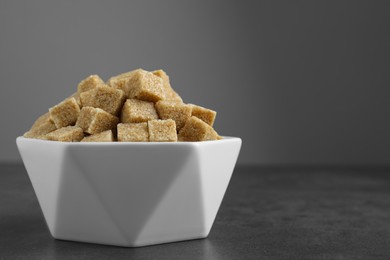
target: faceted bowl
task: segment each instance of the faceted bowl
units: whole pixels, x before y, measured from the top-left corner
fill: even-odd
[[[225,137],[219,141],[162,143],[77,143],[40,140],[18,137],[16,141],[20,153],[38,200],[51,235],[57,239],[130,247],[142,246],[207,237],[210,231],[234,169],[241,145],[241,138]]]

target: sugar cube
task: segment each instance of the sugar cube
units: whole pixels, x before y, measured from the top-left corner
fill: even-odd
[[[159,77],[163,80],[163,88],[165,96],[165,100],[166,100],[182,102],[184,101],[182,99],[178,94],[171,86],[169,77],[166,73],[166,72],[160,69],[152,72],[155,75]]]
[[[90,134],[94,134],[98,133],[115,128],[119,121],[118,118],[103,110],[99,108],[89,107],[83,107],[80,112],[76,125],[82,128],[84,132]]]
[[[150,120],[157,119],[158,119],[158,116],[153,102],[143,101],[135,99],[128,99],[125,103],[122,109],[121,118],[122,123],[135,123],[146,122]]]
[[[148,121],[149,139],[150,142],[175,142],[177,141],[177,137],[176,126],[175,121],[171,119],[166,119],[168,120],[154,120]]]
[[[57,129],[57,128],[54,123],[50,118],[50,113],[48,112],[41,116],[35,121],[30,130],[23,135],[24,137],[29,138],[41,139],[47,134]]]
[[[206,108],[197,105],[191,104],[189,105],[192,107],[192,111],[191,115],[196,117],[202,120],[211,126],[213,126],[216,116],[216,111]]]
[[[129,96],[130,89],[131,85],[129,84],[128,83],[132,76],[138,71],[142,71],[142,69],[139,69],[120,74],[116,76],[110,78],[107,82],[108,85],[116,89],[122,90],[125,94],[125,97],[128,98]]]
[[[117,125],[118,139],[119,142],[148,142],[149,140],[148,123],[146,122],[142,122],[144,123],[121,123]]]
[[[90,75],[79,83],[78,86],[77,90],[78,89],[77,93],[79,94],[81,93],[92,89],[99,85],[104,84],[104,81],[97,75]]]
[[[180,102],[172,101],[166,101],[165,100],[157,102],[155,106],[159,116],[162,119],[172,119],[175,121],[177,130],[178,131],[182,128],[188,119],[191,115],[191,106]]]
[[[68,126],[73,125],[76,123],[78,116],[80,112],[80,108],[75,98],[71,97],[63,101],[57,105],[49,109],[50,117],[50,118],[55,124],[57,128],[60,128]]]
[[[81,141],[82,142],[113,142],[114,140],[114,138],[112,130],[107,130],[99,133],[84,137]]]
[[[150,72],[142,70],[136,70],[127,83],[129,91],[129,98],[135,98],[141,100],[147,101],[154,102],[165,99],[165,95],[163,89],[163,80],[159,77]]]
[[[79,142],[84,136],[83,131],[80,127],[76,126],[66,126],[68,127],[63,127],[47,134],[46,136],[47,140],[55,141],[70,142]]]
[[[221,138],[215,130],[209,125],[202,120],[194,116],[191,116],[187,121],[182,129],[179,131],[178,138],[179,141],[198,141],[217,140],[221,139]]]
[[[100,108],[113,115],[117,115],[120,111],[125,100],[125,96],[122,90],[115,89],[106,85],[99,85],[91,90],[81,93],[80,97],[83,108],[85,106]]]

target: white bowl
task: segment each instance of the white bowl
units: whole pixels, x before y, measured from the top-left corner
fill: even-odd
[[[211,228],[232,174],[241,146],[241,138],[226,137],[218,141],[163,143],[75,143],[39,140],[17,137],[17,145],[37,197],[50,232],[54,238],[67,240],[133,247],[207,237]]]

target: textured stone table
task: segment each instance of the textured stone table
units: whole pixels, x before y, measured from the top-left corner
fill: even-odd
[[[0,259],[390,259],[390,168],[335,168],[237,167],[209,237],[204,239],[138,248],[125,248],[55,240],[50,236],[31,185],[23,165],[0,165]]]

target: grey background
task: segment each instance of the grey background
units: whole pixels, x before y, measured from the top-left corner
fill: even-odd
[[[151,70],[161,68],[169,73],[174,87],[186,101],[212,108],[219,112],[215,126],[221,135],[240,136],[243,141],[239,164],[388,164],[390,155],[389,89],[390,47],[390,9],[387,1],[115,1],[4,1],[0,2],[0,68],[1,84],[0,107],[1,128],[0,133],[0,162],[20,161],[14,139],[27,131],[35,119],[74,91],[79,81],[90,74],[97,73],[105,79],[112,75],[140,67]]]

